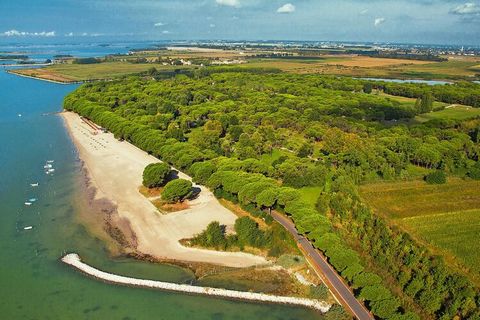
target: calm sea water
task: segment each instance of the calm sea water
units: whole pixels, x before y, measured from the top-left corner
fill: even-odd
[[[317,313],[301,308],[283,306],[254,304],[110,285],[88,278],[64,265],[59,260],[64,251],[77,252],[89,263],[96,267],[126,275],[183,283],[192,279],[190,273],[178,267],[151,264],[127,259],[110,259],[102,242],[91,235],[77,218],[80,210],[88,210],[77,204],[82,197],[80,188],[81,170],[76,151],[64,127],[60,117],[48,113],[59,111],[63,97],[76,87],[55,84],[13,76],[0,70],[0,266],[0,319],[208,319],[320,319]],[[45,174],[43,168],[46,160],[55,160],[54,166],[56,170],[53,176]],[[39,199],[31,207],[25,206],[23,202],[31,198]],[[30,183],[39,183],[39,188],[31,188]],[[32,230],[24,230],[24,226],[33,226]]]

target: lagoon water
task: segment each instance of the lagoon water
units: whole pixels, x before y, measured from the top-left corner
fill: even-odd
[[[408,83],[417,84],[438,85],[442,85],[451,84],[452,82],[436,80],[431,80],[411,79],[397,79],[377,78],[359,78],[365,80],[379,81],[397,83]]]
[[[79,211],[89,209],[81,205],[82,191],[79,183],[82,173],[77,153],[63,125],[62,119],[53,113],[60,110],[63,97],[76,86],[60,85],[10,75],[0,70],[0,247],[0,319],[221,319],[315,319],[322,318],[316,312],[295,307],[237,302],[149,290],[115,286],[91,279],[71,269],[58,260],[64,252],[77,252],[88,263],[100,269],[125,275],[183,283],[193,280],[191,274],[180,268],[163,265],[155,265],[124,258],[110,259],[103,242],[95,238],[78,219]],[[43,168],[46,160],[54,160],[55,175],[46,175]],[[39,199],[29,208],[23,204],[29,198]],[[40,187],[34,188],[29,185],[37,182]],[[33,226],[33,230],[24,230],[24,226]]]

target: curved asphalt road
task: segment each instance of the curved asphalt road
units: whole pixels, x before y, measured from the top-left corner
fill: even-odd
[[[306,238],[298,234],[293,222],[285,216],[272,210],[271,214],[274,219],[288,230],[294,237],[305,256],[315,270],[327,285],[335,296],[353,316],[360,320],[370,320],[375,319],[367,310],[362,303],[358,301],[348,287],[334,269],[329,264],[323,254],[316,250]]]

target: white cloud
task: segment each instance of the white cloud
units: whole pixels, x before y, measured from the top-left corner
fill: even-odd
[[[71,32],[64,35],[67,37],[73,37],[74,36],[73,32]]]
[[[214,28],[217,26],[214,24],[210,24],[209,26],[210,28]]]
[[[158,22],[154,24],[155,27],[159,27],[164,26],[167,24],[162,22]]]
[[[360,15],[365,15],[370,11],[367,9],[363,9],[365,10],[360,11]]]
[[[82,32],[84,33],[78,34],[78,36],[87,37],[99,37],[104,36],[107,34],[99,33],[92,33]],[[121,34],[124,35],[129,35],[127,34]]]
[[[382,17],[383,18],[376,18],[374,22],[374,26],[377,27],[378,27],[384,23],[385,23],[386,19]]]
[[[171,32],[167,30],[163,30],[162,33],[163,34],[170,34]]]
[[[480,15],[480,6],[479,6],[474,3],[469,2],[464,4],[463,4],[456,7],[451,10],[451,13],[458,15]]]
[[[31,32],[19,31],[14,29],[3,32],[0,35],[10,37],[33,36],[31,37],[52,37],[56,36],[56,35],[55,31],[45,32],[47,31],[37,32]]]
[[[277,10],[278,13],[291,13],[295,12],[296,8],[293,4],[289,3],[285,4],[279,8]]]
[[[216,0],[216,2],[218,5],[225,6],[237,7],[237,8],[241,6],[240,1],[241,0]]]

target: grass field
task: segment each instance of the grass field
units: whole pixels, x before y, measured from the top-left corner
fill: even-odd
[[[479,72],[475,68],[479,61],[478,58],[464,57],[466,58],[451,58],[448,62],[433,63],[422,65],[412,65],[401,67],[397,67],[391,68],[391,72],[399,72],[407,76],[427,78],[438,78],[447,79],[461,77],[473,77]]]
[[[394,182],[370,184],[365,185],[360,188],[362,197],[378,212],[392,219],[400,219],[420,215],[434,214],[475,209],[480,209],[480,181],[470,180],[464,180],[456,178],[450,178],[447,184],[441,185],[429,185],[420,180],[401,182]]]
[[[480,243],[479,239],[480,231],[480,181],[466,180],[451,177],[446,185],[429,185],[422,181],[414,181],[368,184],[360,188],[361,196],[374,210],[378,214],[407,231],[415,238],[430,247],[432,251],[445,257],[446,261],[466,273],[475,283],[480,284]]]
[[[480,278],[480,210],[470,210],[466,211],[452,212],[431,215],[424,215],[403,219],[401,223],[419,237],[439,248],[447,251],[447,255],[450,253],[459,258],[470,270],[471,274],[477,274],[477,278]]]
[[[104,62],[106,63],[90,64],[62,64],[54,65],[39,69],[24,69],[18,72],[26,75],[38,77],[43,79],[64,81],[77,81],[103,79],[109,79],[146,71],[154,66],[158,70],[172,70],[177,69],[180,67],[170,66],[165,66],[161,64],[151,64],[149,63],[139,64],[124,62]]]
[[[448,107],[443,110],[419,115],[414,118],[418,122],[424,122],[435,119],[450,120],[464,120],[475,117],[480,116],[480,108],[474,108],[465,106],[457,105],[453,105]]]
[[[480,116],[480,109],[467,106],[459,105],[450,105],[446,103],[435,101],[433,105],[433,110],[439,109],[443,110],[434,111],[429,113],[419,115],[415,117],[414,122],[420,123],[435,119],[450,120],[464,120]],[[378,92],[377,94],[399,102],[403,105],[412,107],[416,104],[416,99],[412,98],[389,95],[382,92]]]
[[[315,207],[318,198],[323,189],[323,187],[304,187],[298,190],[300,191],[302,197],[301,198],[304,202],[312,206],[313,207]]]
[[[417,99],[415,98],[411,98],[399,96],[390,95],[383,92],[376,92],[375,94],[386,97],[392,100],[398,101],[400,103],[405,106],[409,106],[414,107]],[[441,108],[449,106],[449,104],[437,101],[434,101],[433,105],[433,109],[441,109]]]

